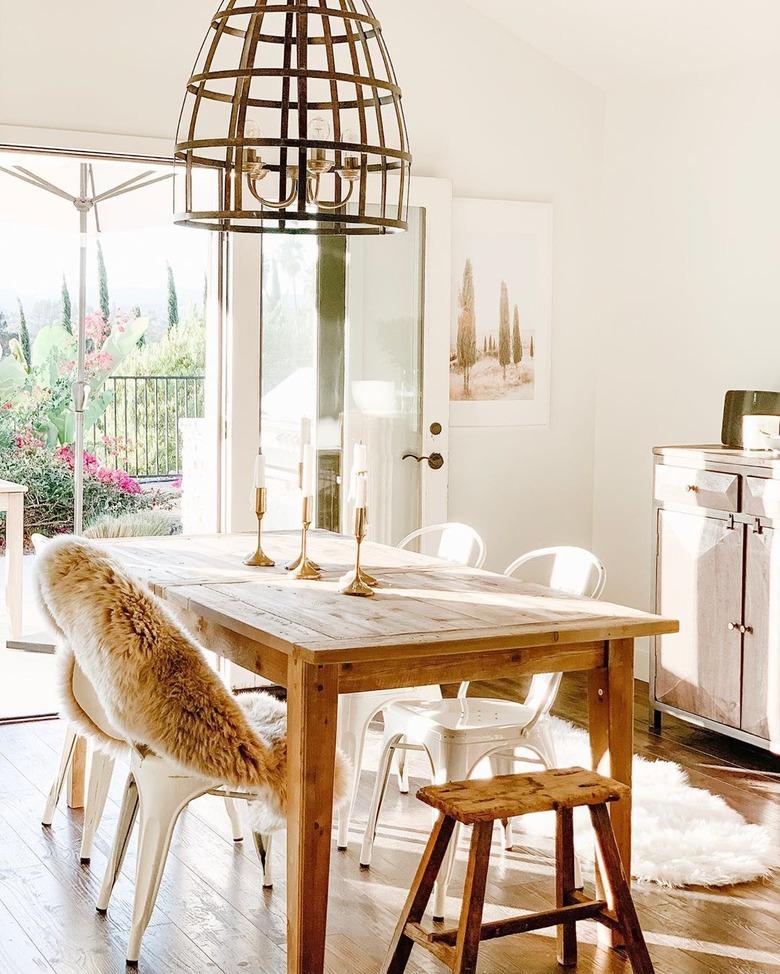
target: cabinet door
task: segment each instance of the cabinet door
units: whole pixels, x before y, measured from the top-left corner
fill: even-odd
[[[742,730],[772,742],[773,750],[780,750],[780,533],[772,528],[765,528],[760,535],[748,529],[745,610],[745,623],[749,630],[744,637],[742,706]]]
[[[657,609],[662,616],[680,619],[680,633],[659,637],[657,644],[655,681],[655,695],[658,702],[734,727],[740,727],[741,681],[741,644],[743,553],[745,530],[743,524],[730,529],[727,521],[700,515],[660,510],[658,526]]]

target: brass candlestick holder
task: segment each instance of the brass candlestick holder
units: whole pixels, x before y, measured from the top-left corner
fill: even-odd
[[[302,513],[301,553],[294,561],[287,566],[288,570],[295,573],[295,577],[299,579],[316,580],[321,578],[321,568],[307,556],[307,539],[312,517],[313,496],[303,496]]]
[[[356,561],[354,570],[348,573],[340,580],[339,594],[361,597],[373,597],[375,593],[367,579],[371,577],[363,572],[361,566],[361,547],[366,535],[367,511],[366,507],[357,507],[355,513]]]
[[[265,554],[262,548],[262,524],[263,518],[267,510],[267,488],[256,488],[256,513],[258,522],[257,543],[256,551],[244,560],[244,564],[251,567],[272,567],[276,564],[272,559]]]

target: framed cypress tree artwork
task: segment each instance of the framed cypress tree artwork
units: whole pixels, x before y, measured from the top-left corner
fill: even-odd
[[[453,308],[450,349],[450,425],[465,427],[520,426],[546,426],[549,422],[551,361],[553,204],[469,199],[456,199],[453,204]]]

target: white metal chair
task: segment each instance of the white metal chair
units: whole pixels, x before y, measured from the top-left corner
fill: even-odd
[[[457,698],[442,700],[403,700],[386,707],[383,748],[360,858],[361,866],[370,866],[380,810],[392,761],[397,751],[411,748],[425,751],[430,761],[434,784],[470,778],[480,763],[489,758],[493,773],[513,773],[515,762],[532,761],[550,769],[558,765],[548,719],[562,679],[560,673],[534,675],[525,703],[493,699],[467,698],[468,683],[462,684]],[[602,594],[606,580],[606,569],[596,556],[582,548],[560,547],[533,551],[519,558],[505,570],[505,575],[513,575],[534,560],[554,559],[549,579],[550,588],[578,596],[596,598]],[[449,846],[435,891],[434,918],[443,919],[446,891],[451,877],[458,837],[456,833]],[[512,847],[511,823],[505,823],[505,846]],[[576,862],[576,883],[581,886],[581,870]]]
[[[439,540],[434,550],[424,552],[457,564],[477,568],[483,568],[486,561],[487,551],[484,541],[475,529],[468,525],[456,522],[450,522],[419,528],[408,535],[396,546],[401,549],[410,549],[415,542],[432,541],[438,535]]]
[[[349,826],[358,794],[365,741],[371,721],[388,706],[397,701],[408,699],[436,701],[442,699],[439,686],[420,686],[411,688],[363,692],[341,696],[339,703],[339,747],[350,757],[354,770],[353,791],[350,803],[338,812],[338,849],[347,849]],[[411,533],[398,544],[399,549],[407,549],[420,539],[440,537],[435,555],[458,565],[481,568],[486,560],[486,546],[479,534],[467,524],[449,523],[421,528]],[[408,782],[405,770],[405,754],[399,750],[398,775],[399,787],[402,793],[408,793]]]

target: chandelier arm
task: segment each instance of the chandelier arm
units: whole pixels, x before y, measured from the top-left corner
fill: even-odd
[[[307,202],[317,204],[320,190],[320,177],[318,173],[317,175],[307,175]]]
[[[264,199],[256,190],[257,181],[251,177],[247,176],[247,183],[250,193],[262,206],[277,210],[283,210],[288,208],[295,200],[298,194],[297,179],[293,179],[293,188],[290,194],[286,200],[282,202],[275,202]]]
[[[350,200],[354,194],[355,181],[350,181],[348,191],[344,198],[339,202],[330,203],[317,200],[317,205],[319,209],[330,211],[336,211],[344,207]]]

